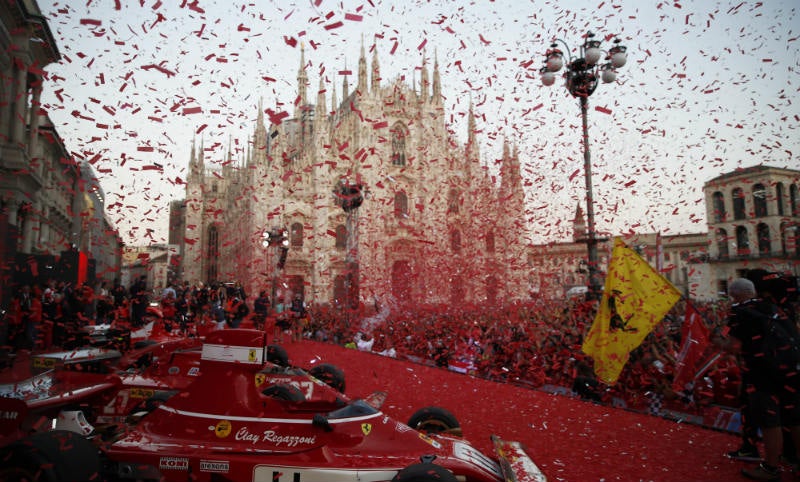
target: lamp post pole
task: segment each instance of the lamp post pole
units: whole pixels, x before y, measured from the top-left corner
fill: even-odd
[[[363,185],[359,183],[352,184],[347,180],[343,178],[334,193],[336,202],[346,212],[346,227],[347,235],[346,258],[345,293],[345,314],[356,307],[359,299],[358,290],[359,277],[358,246],[358,210],[365,197],[365,190]]]
[[[588,268],[588,286],[587,299],[600,299],[601,285],[599,273],[598,238],[595,224],[590,150],[588,127],[588,98],[595,90],[601,78],[605,84],[616,80],[616,69],[624,66],[627,60],[626,47],[622,46],[619,39],[615,39],[614,44],[606,53],[605,62],[599,63],[604,52],[601,48],[601,41],[594,39],[594,34],[588,31],[578,57],[573,58],[569,47],[562,39],[556,39],[545,54],[545,64],[540,70],[542,85],[551,86],[555,81],[555,75],[564,65],[564,54],[559,48],[559,43],[564,46],[568,56],[568,61],[564,75],[567,89],[572,96],[579,99],[582,121],[582,136],[584,156],[584,170],[586,197],[587,227],[586,237]]]
[[[264,231],[263,236],[262,244],[265,248],[274,247],[274,254],[271,284],[271,308],[275,309],[277,302],[276,298],[277,292],[277,285],[279,276],[279,272],[283,269],[288,251],[289,240],[285,229],[275,227],[268,231]]]

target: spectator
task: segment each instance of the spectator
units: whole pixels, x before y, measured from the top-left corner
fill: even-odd
[[[142,326],[144,322],[144,318],[149,300],[147,289],[146,276],[142,275],[135,281],[129,289],[129,291],[131,302],[131,323],[134,328],[138,328]]]
[[[265,330],[265,322],[267,318],[269,309],[270,301],[265,291],[261,291],[254,302],[253,310],[254,314],[254,320],[256,329],[261,330]]]
[[[752,424],[761,429],[765,452],[764,461],[755,468],[742,470],[743,475],[754,480],[777,481],[781,478],[779,463],[783,447],[782,425],[788,425],[796,442],[800,439],[800,386],[795,377],[789,376],[774,369],[764,351],[763,340],[767,332],[770,321],[775,312],[774,306],[756,298],[756,291],[753,282],[744,278],[738,278],[731,282],[729,289],[729,295],[732,301],[731,312],[728,322],[730,339],[727,348],[739,354],[745,383],[743,389],[747,395],[747,404],[750,410]]]
[[[301,296],[299,293],[295,295],[290,307],[292,332],[292,341],[299,342],[302,338],[303,331],[306,320],[306,308]]]

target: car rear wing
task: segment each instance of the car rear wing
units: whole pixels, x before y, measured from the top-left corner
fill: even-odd
[[[533,461],[519,442],[503,440],[496,435],[492,435],[491,438],[495,452],[498,457],[502,473],[506,482],[546,482],[547,478]]]

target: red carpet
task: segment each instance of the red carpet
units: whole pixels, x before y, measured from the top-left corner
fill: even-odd
[[[284,344],[293,365],[309,369],[315,364],[324,362],[333,363],[345,371],[348,397],[359,398],[380,389],[389,393],[382,410],[387,414],[404,422],[418,409],[432,404],[452,411],[460,421],[466,438],[483,451],[490,451],[489,435],[494,434],[526,444],[534,460],[551,481],[673,481],[677,482],[746,480],[738,472],[748,464],[729,460],[722,454],[737,447],[739,440],[735,435],[670,421],[657,417],[601,406],[575,399],[488,381],[434,368],[323,343],[305,341],[295,344]]]

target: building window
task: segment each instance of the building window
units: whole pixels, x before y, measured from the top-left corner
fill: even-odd
[[[460,209],[461,200],[460,198],[460,194],[458,190],[454,188],[449,191],[448,195],[448,199],[447,212],[450,213],[455,214],[459,213]]]
[[[748,256],[750,253],[749,238],[747,228],[743,226],[737,226],[736,229],[737,255],[740,256]]]
[[[391,149],[392,149],[391,158],[392,165],[399,166],[406,166],[406,139],[408,135],[408,131],[403,123],[397,122],[390,131],[392,136]]]
[[[766,255],[770,254],[771,250],[771,239],[769,227],[766,223],[759,223],[757,227],[758,244],[759,254],[762,255]]]
[[[409,213],[408,208],[408,199],[406,194],[401,191],[395,192],[394,201],[394,212],[395,218],[400,219],[404,219],[408,218]]]
[[[296,222],[291,225],[290,238],[291,247],[295,248],[299,248],[303,246],[303,227],[302,223]]]
[[[219,232],[216,226],[210,226],[208,232],[207,252],[206,259],[208,264],[206,274],[206,279],[208,283],[218,281],[218,272],[219,248]]]
[[[461,251],[461,234],[459,230],[452,230],[450,238],[452,251],[457,253]]]
[[[729,257],[728,238],[727,230],[723,229],[718,229],[716,235],[717,249],[718,247],[719,257],[724,259]]]
[[[754,213],[755,217],[763,217],[767,216],[767,191],[764,185],[759,183],[753,186],[753,199]]]
[[[745,201],[744,191],[740,188],[733,189],[732,195],[734,218],[736,220],[742,220],[746,218],[746,214]]]
[[[784,191],[784,187],[782,183],[777,183],[775,187],[776,198],[777,206],[777,213],[780,217],[784,215],[784,199],[785,195]]]
[[[335,248],[339,250],[344,250],[347,246],[347,231],[346,226],[342,225],[337,225],[335,233],[336,237],[335,242]]]
[[[725,208],[724,195],[718,191],[713,193],[712,197],[712,201],[713,215],[714,222],[724,222],[726,217],[726,212]]]
[[[792,230],[786,222],[781,223],[779,229],[780,229],[781,249],[781,253],[786,256],[789,252],[789,241],[792,231]]]
[[[793,184],[790,187],[790,208],[791,216],[795,217],[800,215],[800,195],[797,185]]]

